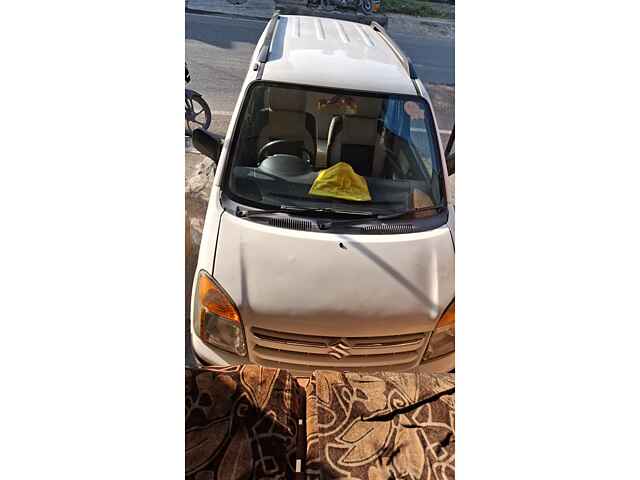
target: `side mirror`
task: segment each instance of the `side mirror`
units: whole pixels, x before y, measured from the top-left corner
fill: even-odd
[[[451,152],[446,158],[446,162],[448,173],[449,175],[453,175],[455,172],[455,152]]]
[[[192,141],[194,148],[204,155],[210,158],[217,163],[221,152],[223,143],[220,139],[201,129],[195,129],[192,134]]]
[[[445,159],[447,167],[448,173],[449,175],[453,175],[455,172],[455,125],[454,125],[447,144],[445,151]]]

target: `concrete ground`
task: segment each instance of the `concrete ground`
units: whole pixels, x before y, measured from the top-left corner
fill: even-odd
[[[266,18],[270,17],[273,13],[275,9],[275,2],[272,0],[186,0],[186,9],[195,10],[206,12],[216,12],[231,15],[237,15]]]

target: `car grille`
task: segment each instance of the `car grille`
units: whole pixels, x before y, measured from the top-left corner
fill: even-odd
[[[387,370],[400,370],[413,367],[418,361],[424,344],[425,333],[372,337],[335,337],[293,334],[253,327],[251,331],[253,355],[258,363],[263,365],[297,370],[328,369],[340,370],[345,369],[356,371],[383,368]]]

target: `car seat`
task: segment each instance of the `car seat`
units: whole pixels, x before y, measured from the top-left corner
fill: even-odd
[[[329,127],[327,152],[328,162],[330,166],[342,161],[349,164],[359,175],[380,177],[383,171],[385,156],[385,151],[383,139],[381,135],[381,123],[378,118],[380,110],[381,101],[367,102],[367,108],[363,108],[363,104],[359,104],[357,115],[342,115],[334,116]]]
[[[259,134],[257,146],[258,150],[267,143],[274,140],[286,140],[294,142],[299,142],[314,158],[316,150],[316,127],[313,115],[305,111],[305,92],[282,88],[270,87],[265,93],[266,117],[264,121],[264,125]]]

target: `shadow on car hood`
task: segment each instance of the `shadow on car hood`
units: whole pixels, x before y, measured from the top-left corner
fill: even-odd
[[[222,215],[215,260],[214,275],[238,306],[245,329],[257,327],[284,332],[314,335],[347,336],[381,336],[425,332],[433,328],[435,321],[454,296],[454,253],[450,232],[446,226],[427,232],[390,235],[339,235],[328,233],[298,231],[264,225],[226,213]]]

